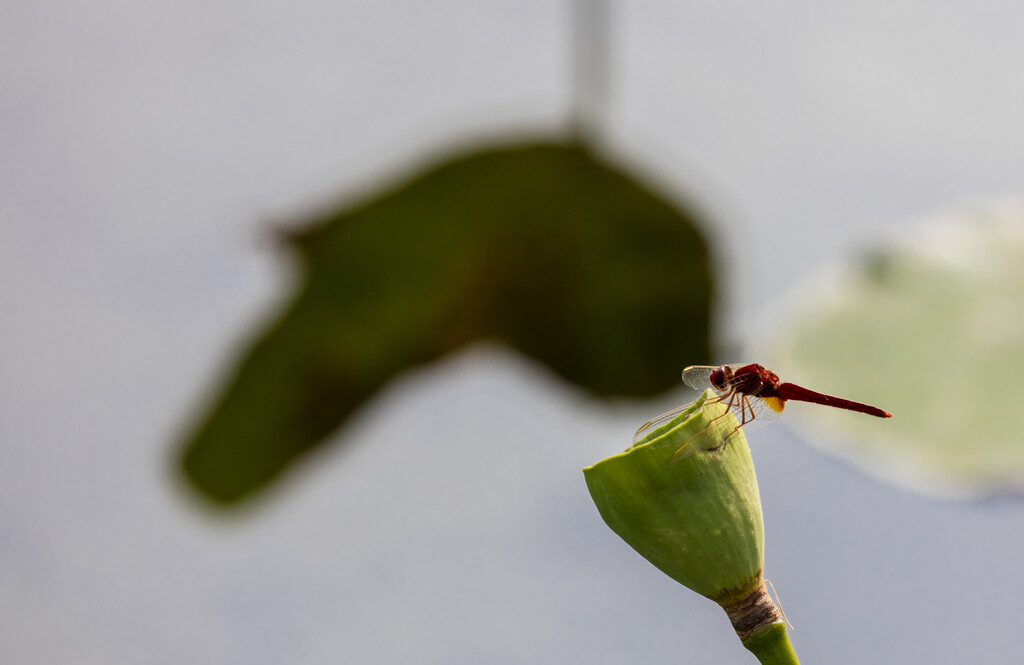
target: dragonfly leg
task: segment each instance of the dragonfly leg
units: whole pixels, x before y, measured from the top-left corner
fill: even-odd
[[[740,400],[738,403],[743,410],[742,401],[745,396],[739,394],[734,389],[726,395],[718,396],[713,403],[720,403],[728,399],[725,412],[709,420],[706,426],[678,449],[674,453],[670,461],[677,459],[679,454],[689,445],[691,441],[700,437],[714,424],[714,422],[728,414],[735,405],[734,402],[739,396]],[[734,431],[726,436],[723,443],[713,448],[705,449],[709,451],[716,451],[724,447]]]
[[[745,395],[741,395],[741,414],[740,422],[726,438],[726,441],[734,434],[738,431],[745,425],[753,421],[755,417],[753,408],[749,402],[749,396],[744,394]]]
[[[739,424],[724,438],[722,443],[712,448],[705,449],[706,452],[718,451],[725,447],[731,437],[744,426],[754,421],[756,417],[755,411],[750,401],[750,396],[734,389],[727,393],[705,403],[725,403],[726,411],[719,415],[709,420],[705,427],[675,451],[668,464],[681,459],[680,455],[690,444],[693,440],[702,436],[718,419],[723,417],[736,406],[740,407]]]
[[[753,408],[749,401],[749,396],[745,394],[740,394],[738,404],[740,407],[740,422],[724,439],[722,443],[714,448],[708,449],[710,451],[715,451],[723,448],[731,437],[745,425],[753,421],[755,417]],[[731,398],[727,408],[732,408],[732,400]]]
[[[743,426],[753,421],[755,417],[753,408],[750,403],[748,395],[744,394],[742,397],[745,409],[742,413],[741,422],[739,426],[734,431],[734,432]]]

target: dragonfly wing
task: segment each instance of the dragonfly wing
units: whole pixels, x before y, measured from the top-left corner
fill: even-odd
[[[743,423],[742,428],[745,436],[757,431],[775,421],[781,413],[783,402],[777,398],[761,398],[748,396],[737,405],[732,405],[731,410],[739,423]],[[672,464],[692,456],[703,451],[716,449],[724,444],[721,439],[722,432],[706,428],[677,449],[667,463]],[[726,435],[726,445],[732,434]]]
[[[710,379],[711,373],[720,367],[728,367],[735,372],[741,368],[748,366],[750,363],[733,363],[728,365],[718,366],[690,366],[684,369],[682,373],[682,378],[685,383],[692,388],[702,392],[709,389],[720,395],[725,394],[728,390],[720,390],[714,387]]]
[[[655,429],[666,423],[683,411],[691,406],[692,403],[678,407],[659,416],[646,423],[638,429],[632,440],[634,444],[649,433]]]
[[[699,391],[711,390],[720,397],[715,401],[727,404],[743,428],[745,434],[753,433],[774,421],[782,413],[784,401],[776,397],[763,398],[728,387],[720,391],[712,385],[710,378],[718,366],[689,366],[682,371],[682,379],[688,386]],[[708,449],[699,439],[710,435],[706,429],[676,451],[668,463],[673,463],[691,456],[701,450]],[[690,406],[689,404],[664,414],[647,423],[638,430],[633,439],[634,444],[649,433],[671,419]],[[736,363],[728,365],[734,372],[749,365],[749,363]]]
[[[784,403],[779,398],[763,398],[748,395],[732,406],[732,411],[736,418],[742,425],[744,434],[748,435],[760,430],[773,422],[781,415]]]
[[[702,392],[708,389],[714,390],[710,380],[710,375],[718,367],[714,366],[689,366],[682,371],[682,378],[685,383],[692,388]]]
[[[721,442],[715,438],[718,434],[707,428],[695,435],[678,448],[669,459],[667,464],[672,464],[688,458],[705,451],[716,448]]]

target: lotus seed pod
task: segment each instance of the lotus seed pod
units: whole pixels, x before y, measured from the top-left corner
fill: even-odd
[[[734,417],[720,403],[704,403],[713,394],[706,393],[691,406],[625,451],[583,470],[587,485],[600,513],[609,527],[646,559],[679,583],[725,606],[748,597],[762,585],[763,523],[759,493],[748,444]],[[678,449],[691,446],[695,453],[671,463]]]
[[[798,663],[779,613],[764,588],[763,571],[764,530],[759,491],[747,441],[734,416],[709,391],[669,421],[657,427],[625,451],[583,470],[591,496],[606,524],[641,555],[674,580],[723,606],[742,642],[764,663]]]

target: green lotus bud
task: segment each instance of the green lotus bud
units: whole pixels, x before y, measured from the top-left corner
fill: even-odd
[[[677,582],[720,604],[725,609],[742,641],[764,662],[797,663],[778,610],[765,591],[762,573],[764,537],[761,504],[749,447],[736,419],[709,391],[665,424],[655,428],[627,450],[583,470],[589,491],[605,523],[640,554]],[[764,659],[768,652],[778,655],[779,649],[792,655],[792,660]]]

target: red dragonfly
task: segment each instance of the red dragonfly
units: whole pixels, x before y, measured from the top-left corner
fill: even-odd
[[[883,418],[891,418],[893,414],[873,406],[816,392],[792,383],[782,383],[776,374],[757,364],[739,364],[718,366],[690,366],[683,370],[682,377],[686,384],[701,392],[711,389],[717,396],[705,403],[724,403],[733,413],[740,424],[726,437],[726,441],[741,427],[745,427],[745,433],[749,434],[774,421],[783,411],[787,400],[807,402],[844,409]],[[668,412],[643,425],[634,436],[634,444],[652,430],[667,422],[691,405],[688,404]],[[689,444],[689,440],[671,457],[670,462],[677,461],[690,455],[684,454]]]

